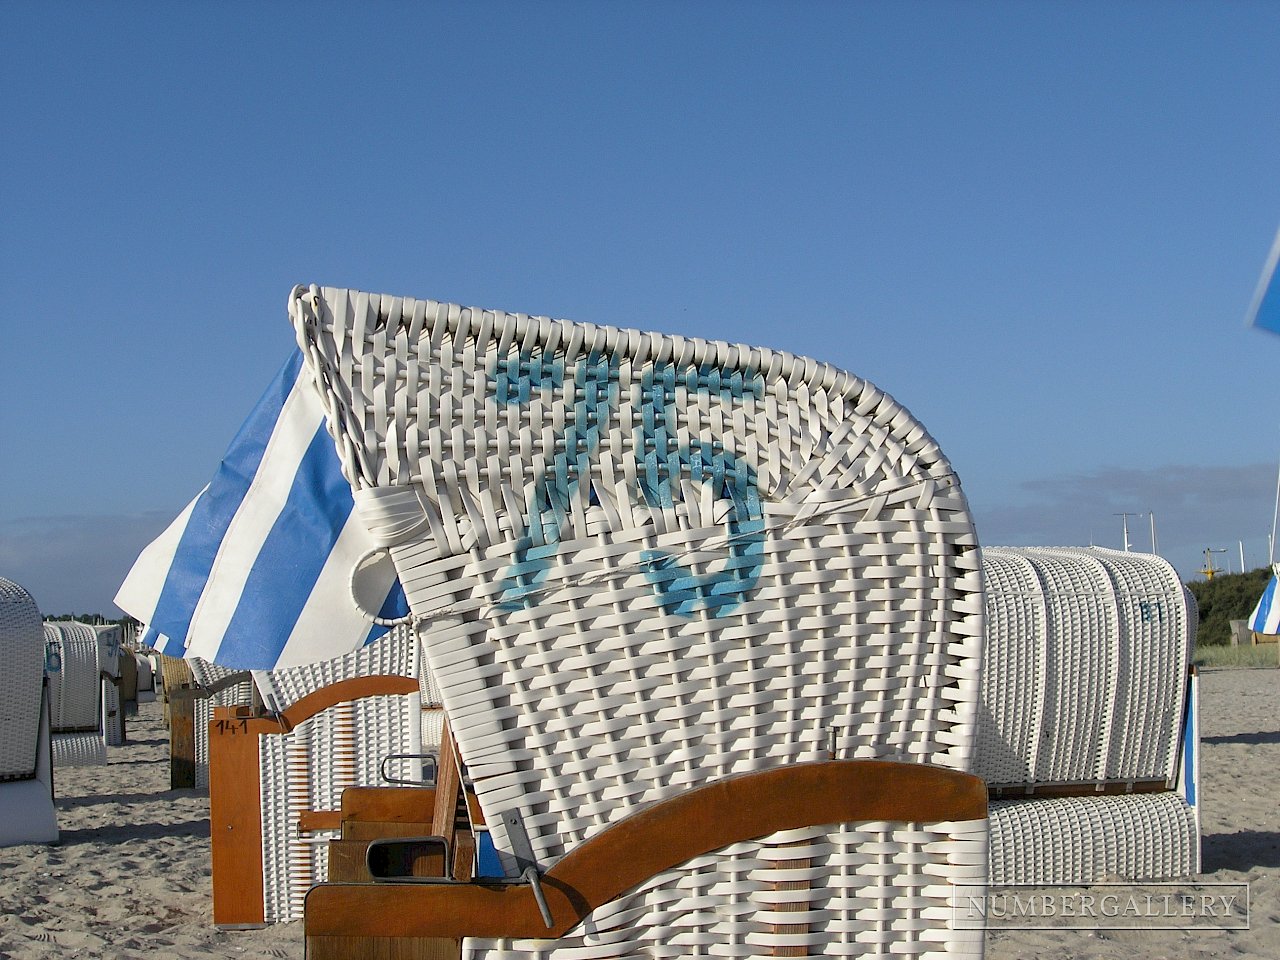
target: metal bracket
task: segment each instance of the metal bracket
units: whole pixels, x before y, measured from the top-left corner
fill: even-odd
[[[530,885],[544,923],[549,930],[555,926],[540,880],[541,874],[538,867],[529,837],[519,813],[513,810],[502,813],[500,818],[506,830],[508,840],[520,871],[520,879]]]

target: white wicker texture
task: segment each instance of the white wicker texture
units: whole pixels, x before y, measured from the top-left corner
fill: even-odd
[[[43,624],[46,647],[46,668],[49,678],[52,729],[54,733],[97,731],[101,734],[99,652],[96,632],[91,625],[71,621],[48,621]]]
[[[841,957],[981,957],[984,932],[950,930],[955,884],[980,885],[986,881],[986,820],[921,825],[871,822],[828,825],[780,833],[751,842],[743,842],[667,871],[595,912],[567,936],[555,941],[508,941],[473,938],[464,939],[464,957],[471,960],[590,960],[613,957],[678,958],[701,956],[749,958],[785,955]]]
[[[119,746],[125,744],[125,715],[117,682],[121,672],[120,657],[129,654],[123,650],[121,628],[118,624],[94,626],[97,636],[100,674],[103,674],[101,706],[104,737],[107,746]]]
[[[42,681],[44,665],[44,636],[41,617],[35,602],[23,587],[5,578],[0,578],[0,661],[5,665],[0,677],[0,781],[31,778],[35,775],[42,703]]]
[[[295,290],[290,309],[361,516],[394,560],[461,751],[500,852],[510,849],[498,813],[516,810],[543,865],[638,807],[726,775],[835,755],[929,762],[962,769],[969,765],[983,630],[976,539],[958,483],[940,450],[910,414],[872,386],[827,365],[766,350],[315,287]],[[687,955],[679,917],[700,916],[688,938],[716,952],[753,951],[750,941],[714,928],[749,889],[757,864],[738,873],[736,848],[705,868],[727,871],[724,881],[665,876],[587,920],[588,928],[614,927],[625,943],[567,946],[566,957],[627,955],[634,935],[637,955]],[[907,908],[864,917],[860,897],[845,890],[816,912],[806,947],[815,956],[848,939],[981,951],[981,940],[941,929],[913,937]],[[857,833],[840,869],[911,901],[912,871]],[[986,873],[982,825],[956,841],[971,879]],[[523,956],[552,947],[540,942],[494,946]],[[819,828],[819,843],[840,846],[843,828]]]
[[[269,672],[270,680],[279,698],[280,709],[284,709],[323,687],[354,677],[386,675],[418,677],[420,667],[420,650],[411,627],[404,625],[395,628],[374,642],[345,656],[318,663]]]
[[[157,674],[150,657],[134,652],[134,656],[137,664],[137,694],[139,703],[155,702],[157,692],[156,685]]]
[[[302,810],[339,810],[342,791],[348,787],[378,785],[381,759],[389,753],[420,753],[422,745],[413,724],[420,714],[420,698],[414,694],[406,696],[376,696],[340,703],[297,725],[289,734],[259,736],[265,919],[270,923],[302,918],[304,896],[311,885],[328,879],[327,843],[337,832],[323,831],[302,835],[297,828]]]
[[[1157,556],[1093,548],[986,548],[982,549],[987,609],[987,633],[975,772],[992,784],[1075,783],[1161,778],[1173,783],[1196,613],[1173,567]]]
[[[1120,796],[1039,798],[992,802],[990,813],[990,881],[994,884],[1063,884],[1094,883],[1109,879],[1136,880],[1163,880],[1193,875],[1199,871],[1199,840],[1194,811],[1174,792]]]
[[[106,743],[102,732],[91,731],[53,734],[51,741],[53,762],[55,767],[96,766],[107,763]]]
[[[244,679],[226,686],[207,696],[195,697],[193,706],[194,718],[195,785],[197,789],[207,790],[209,786],[209,740],[208,727],[215,707],[224,706],[249,705],[253,702],[253,683],[246,672],[234,670],[196,657],[186,658],[195,681],[200,687],[209,688],[238,674],[244,674]]]

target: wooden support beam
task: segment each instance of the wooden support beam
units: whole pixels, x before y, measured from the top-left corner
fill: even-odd
[[[320,884],[307,894],[305,927],[307,939],[330,937],[404,938],[510,937],[548,939],[562,936],[593,911],[658,873],[735,843],[780,831],[821,824],[863,821],[926,822],[981,819],[987,815],[986,785],[975,776],[928,765],[872,760],[804,763],[721,779],[647,807],[593,836],[555,864],[541,882],[555,923],[547,929],[529,884],[484,882],[426,885],[384,883],[363,885]]]

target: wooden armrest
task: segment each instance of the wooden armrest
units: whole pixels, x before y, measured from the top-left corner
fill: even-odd
[[[563,936],[591,912],[658,873],[734,843],[804,826],[857,821],[934,822],[985,818],[988,796],[984,782],[975,776],[928,765],[869,760],[847,760],[804,763],[725,778],[649,806],[597,834],[563,857],[541,879],[554,924],[549,930],[543,921],[530,885],[514,882],[469,882],[432,886],[392,884],[360,885],[322,884],[312,888],[305,901],[306,937],[457,938],[462,936],[548,938]]]

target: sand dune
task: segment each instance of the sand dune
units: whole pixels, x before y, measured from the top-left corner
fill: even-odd
[[[253,931],[217,931],[211,924],[208,801],[195,791],[168,789],[167,739],[158,704],[147,704],[129,723],[130,744],[110,750],[107,766],[57,770],[56,782],[62,842],[56,846],[23,846],[0,849],[0,956],[24,960],[61,957],[148,958],[166,957],[303,958],[301,924],[284,924]],[[1204,673],[1202,690],[1204,881],[1247,881],[1251,890],[1252,929],[1226,932],[1038,930],[992,933],[987,954],[993,960],[1030,957],[1147,960],[1219,957],[1280,958],[1280,692],[1280,670],[1236,670]]]

